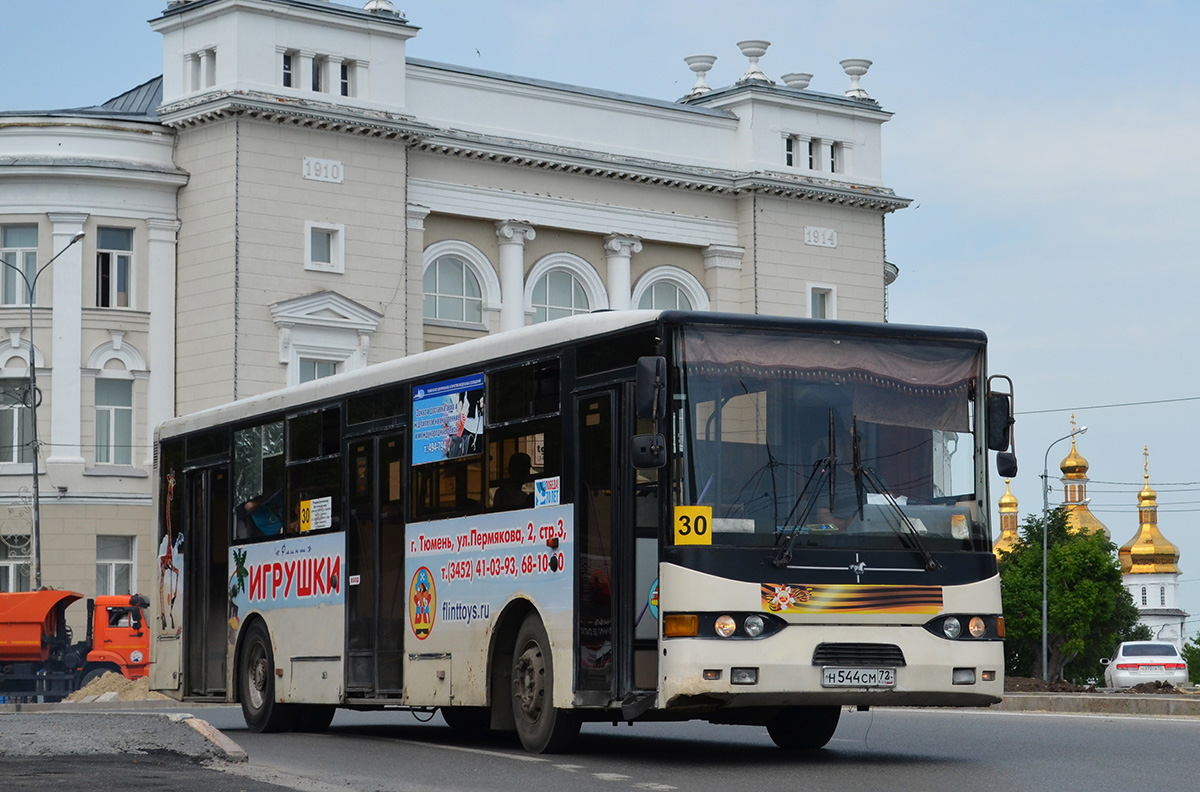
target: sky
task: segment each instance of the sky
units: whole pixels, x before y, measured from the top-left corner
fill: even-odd
[[[773,80],[790,71],[812,72],[812,90],[841,94],[850,83],[837,62],[850,56],[874,61],[860,85],[894,117],[883,128],[884,184],[914,202],[886,220],[887,258],[901,270],[889,293],[890,321],[914,324],[978,327],[990,336],[990,368],[1015,380],[1017,476],[1011,484],[1022,516],[1042,511],[1041,461],[1049,466],[1051,507],[1062,500],[1058,464],[1070,449],[1071,414],[1088,432],[1078,437],[1078,450],[1090,462],[1089,506],[1122,545],[1137,532],[1136,494],[1143,482],[1143,447],[1148,445],[1150,480],[1158,495],[1160,529],[1181,551],[1181,607],[1192,614],[1188,634],[1200,632],[1200,264],[1196,238],[1200,209],[1200,47],[1200,4],[1189,0],[953,2],[949,0],[743,2],[611,0],[605,3],[396,1],[420,32],[409,44],[410,56],[673,101],[695,81],[682,58],[696,53],[719,56],[707,82],[718,88],[736,81],[748,66],[735,42],[760,38],[772,42],[760,65]],[[98,104],[162,72],[161,40],[145,23],[165,9],[165,0],[0,0],[10,32],[0,53],[0,110],[46,109]],[[993,504],[1005,489],[993,480]]]

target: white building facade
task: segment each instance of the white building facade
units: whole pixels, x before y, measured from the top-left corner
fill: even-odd
[[[891,117],[856,85],[866,62],[844,61],[855,81],[844,96],[808,91],[800,79],[781,86],[754,72],[733,86],[709,91],[703,83],[706,60],[688,59],[702,83],[681,101],[650,99],[412,59],[405,49],[418,30],[384,1],[358,8],[317,0],[187,0],[173,3],[150,25],[163,36],[163,76],[114,103],[84,111],[0,115],[0,215],[6,260],[30,252],[42,263],[82,229],[86,235],[46,272],[35,300],[34,358],[45,399],[37,415],[41,436],[44,583],[93,593],[118,545],[104,537],[132,536],[127,586],[148,592],[155,580],[150,511],[153,425],[166,418],[396,357],[579,312],[664,307],[884,321],[887,285],[898,271],[884,260],[884,217],[909,204],[882,183],[882,125]],[[26,533],[30,461],[21,459],[21,404],[11,405],[9,461],[0,460],[0,498],[11,512],[2,532],[15,547]],[[0,377],[19,387],[30,351],[25,304],[4,294],[3,316],[11,350]],[[19,580],[20,547],[9,562]]]

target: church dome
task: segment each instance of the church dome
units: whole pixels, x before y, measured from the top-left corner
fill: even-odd
[[[1010,480],[1006,479],[1006,492],[999,500],[1000,522],[1001,532],[993,546],[993,552],[999,561],[1003,553],[1012,553],[1019,541],[1017,522],[1018,501],[1015,496],[1011,493]]]
[[[1156,493],[1149,485],[1148,466],[1148,447],[1143,451],[1147,458],[1144,471],[1144,487],[1138,494],[1139,528],[1134,537],[1117,551],[1122,574],[1179,573],[1177,562],[1180,554],[1178,548],[1164,537],[1158,527]]]
[[[1064,458],[1060,464],[1060,469],[1065,477],[1076,478],[1086,475],[1089,468],[1089,463],[1076,449],[1074,437],[1072,440],[1072,445],[1070,453]]]

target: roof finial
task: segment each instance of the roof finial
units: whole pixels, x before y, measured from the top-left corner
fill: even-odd
[[[1145,481],[1148,485],[1148,445],[1144,445],[1144,475]]]

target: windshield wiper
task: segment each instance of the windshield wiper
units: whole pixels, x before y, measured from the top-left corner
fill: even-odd
[[[792,561],[792,552],[800,527],[804,525],[815,504],[823,482],[830,479],[831,473],[836,464],[836,459],[831,456],[818,461],[809,475],[784,524],[791,526],[786,543],[777,551],[772,561],[773,565],[779,568],[786,567]],[[804,508],[798,519],[793,522],[791,517],[803,502]],[[813,496],[807,496],[811,487]],[[783,536],[782,531],[776,542]]]
[[[862,464],[857,433],[857,418],[855,415],[853,431],[853,471],[855,478],[858,501],[859,518],[863,519],[863,507],[865,500],[863,481],[867,481],[899,517],[924,561],[926,571],[934,571],[941,568],[940,563],[936,561],[921,538],[917,529],[891,493],[884,485],[875,471],[871,468]],[[884,520],[898,535],[902,535],[897,526],[890,521]]]

